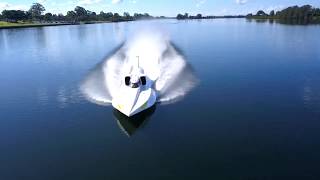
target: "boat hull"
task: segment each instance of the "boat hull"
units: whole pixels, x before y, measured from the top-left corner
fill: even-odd
[[[153,106],[156,102],[156,92],[151,88],[139,88],[135,89],[129,88],[125,87],[127,88],[123,88],[123,91],[119,93],[117,97],[115,97],[112,101],[112,106],[119,111],[125,115],[129,117],[133,116]]]

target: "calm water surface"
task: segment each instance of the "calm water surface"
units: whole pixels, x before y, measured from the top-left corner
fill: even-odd
[[[194,179],[198,177],[211,179],[320,179],[319,163],[320,158],[320,26],[295,26],[265,23],[248,22],[244,19],[228,20],[220,20],[186,21],[167,20],[121,23],[0,30],[0,179],[6,180],[29,179],[97,180],[116,179]],[[129,121],[121,116],[110,107],[101,106],[88,102],[79,91],[79,85],[88,72],[127,37],[146,27],[156,28],[169,35],[174,43],[181,49],[200,80],[200,84],[180,102],[168,105],[158,105],[134,121]]]

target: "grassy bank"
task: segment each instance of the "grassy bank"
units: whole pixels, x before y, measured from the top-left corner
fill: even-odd
[[[14,23],[2,21],[0,21],[0,27],[6,27],[21,26],[26,25],[30,25],[33,23],[22,23],[20,22]]]
[[[5,29],[16,28],[20,28],[35,27],[52,26],[67,25],[71,25],[71,23],[39,23],[23,22],[12,23],[10,22],[0,21],[0,29]]]
[[[65,23],[61,22],[53,23],[41,23],[23,22],[12,23],[10,22],[0,21],[0,29],[4,29],[19,28],[36,27],[53,26],[70,25],[90,24],[110,23],[113,22],[123,22],[121,21],[84,21],[76,23]]]

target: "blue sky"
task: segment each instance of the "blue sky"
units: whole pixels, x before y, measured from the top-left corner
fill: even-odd
[[[205,15],[227,15],[246,14],[250,12],[255,12],[260,9],[267,11],[274,9],[278,10],[288,6],[309,4],[320,8],[320,0],[0,0],[0,11],[7,9],[15,9],[28,10],[32,3],[37,2],[43,4],[48,12],[66,14],[67,11],[72,10],[78,5],[84,7],[89,10],[97,12],[103,11],[106,12],[117,12],[119,13],[128,12],[132,14],[135,12],[144,13],[146,12],[156,16],[162,15],[169,16],[176,16],[177,13],[183,13],[187,12],[190,14],[194,14],[201,13]]]

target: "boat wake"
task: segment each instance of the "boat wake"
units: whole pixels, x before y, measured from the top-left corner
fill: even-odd
[[[145,73],[154,83],[154,88],[157,93],[157,102],[163,104],[167,104],[175,102],[179,100],[183,97],[194,87],[195,87],[198,81],[190,64],[188,64],[180,51],[171,43],[169,39],[162,35],[148,34],[144,33],[144,34],[128,40],[113,51],[104,61],[99,64],[89,73],[80,86],[83,93],[89,101],[102,105],[111,105],[113,97],[116,95],[119,90],[124,74],[133,66],[137,64],[137,55],[139,58],[139,66],[143,69]]]

